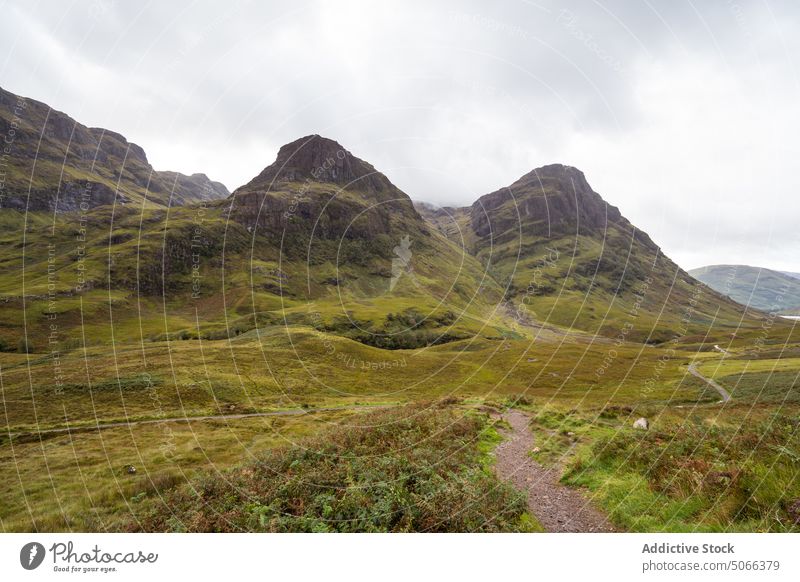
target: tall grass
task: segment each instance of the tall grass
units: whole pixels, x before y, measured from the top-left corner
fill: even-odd
[[[293,446],[267,452],[262,458],[221,475],[211,475],[176,491],[163,503],[154,504],[128,526],[132,530],[163,531],[361,532],[518,531],[536,528],[526,513],[525,497],[505,483],[499,482],[488,468],[487,453],[496,438],[486,429],[486,417],[462,410],[414,405],[355,417],[356,426],[338,428]]]

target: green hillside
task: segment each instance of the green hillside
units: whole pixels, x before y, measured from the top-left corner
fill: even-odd
[[[691,270],[690,274],[716,291],[731,298],[741,304],[764,311],[785,314],[800,314],[800,279],[784,273],[764,268],[741,265],[714,265]]]
[[[666,256],[647,234],[638,229],[591,189],[582,172],[574,168],[557,164],[536,169],[507,187],[482,197],[469,208],[434,209],[419,206],[433,226],[478,258],[487,271],[503,287],[506,303],[521,318],[616,337],[624,326],[626,340],[656,343],[706,333],[724,326],[756,328],[758,315],[743,316],[739,305],[700,285]]]
[[[71,345],[84,341],[101,345],[114,341],[121,328],[134,330],[138,341],[177,337],[229,338],[262,326],[303,325],[384,348],[420,347],[477,336],[496,337],[512,333],[513,323],[496,310],[503,292],[475,260],[427,225],[414,209],[410,200],[385,177],[329,139],[311,136],[282,148],[277,160],[251,183],[238,189],[229,199],[170,208],[97,205],[84,214],[4,211],[0,262],[4,267],[0,283],[0,319],[25,325],[0,327],[0,341],[13,349],[24,338],[27,351],[38,352],[47,345],[52,317],[58,316],[60,340]],[[335,170],[308,180],[318,163],[336,159],[337,151],[358,176]],[[290,156],[295,164],[290,172],[285,168]]]

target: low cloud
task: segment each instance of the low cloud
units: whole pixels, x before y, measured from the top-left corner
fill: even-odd
[[[797,7],[791,2],[644,3],[618,2],[410,2],[389,6],[371,2],[229,2],[152,3],[145,6],[106,0],[77,5],[53,1],[3,7],[0,35],[3,88],[46,102],[87,124],[117,130],[144,147],[156,168],[205,173],[233,188],[249,180],[274,159],[279,146],[309,132],[330,136],[377,167],[413,197],[443,204],[470,204],[477,196],[508,184],[535,166],[558,161],[581,167],[596,190],[663,246],[666,252],[686,268],[710,263],[745,262],[800,272],[797,260],[797,175],[800,82],[797,67]]]

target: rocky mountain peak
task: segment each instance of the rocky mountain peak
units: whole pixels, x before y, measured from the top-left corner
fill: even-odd
[[[593,192],[583,172],[575,167],[562,164],[550,164],[535,169],[524,175],[508,188],[512,189],[524,187],[538,187],[543,191],[549,188],[567,192],[572,191],[579,193]]]
[[[300,138],[281,147],[275,162],[270,165],[248,184],[241,188],[246,191],[274,189],[278,184],[286,182],[301,182],[308,181],[333,183],[349,189],[373,192],[380,192],[393,187],[388,179],[371,165],[353,155],[336,141],[315,134]]]
[[[472,228],[480,236],[521,228],[539,236],[550,237],[571,234],[601,232],[611,224],[618,224],[627,228],[632,227],[616,207],[609,204],[591,188],[582,171],[574,167],[561,164],[551,164],[534,169],[510,185],[482,197],[471,206]],[[651,247],[656,247],[644,233],[637,233],[637,237]]]

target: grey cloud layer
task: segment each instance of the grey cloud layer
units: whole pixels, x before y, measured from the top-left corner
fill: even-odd
[[[798,158],[798,9],[790,2],[525,2],[269,2],[132,3],[96,0],[82,4],[55,2],[5,4],[0,29],[3,87],[48,102],[86,123],[115,129],[145,147],[156,168],[205,172],[234,189],[272,161],[279,145],[311,132],[328,135],[374,164],[413,197],[444,204],[465,204],[539,165],[559,161],[583,168],[593,186],[654,238],[686,268],[714,262],[748,262],[797,271],[798,180],[793,166]]]

